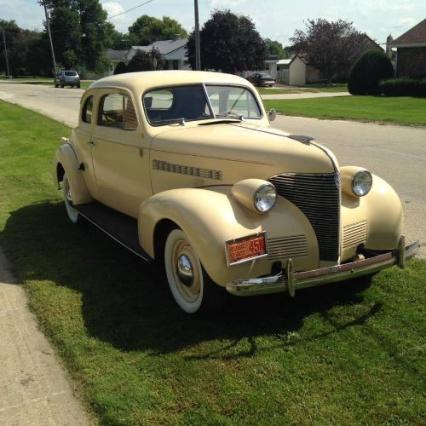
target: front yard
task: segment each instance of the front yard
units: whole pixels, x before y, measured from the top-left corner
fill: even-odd
[[[52,158],[60,136],[69,135],[69,129],[51,119],[0,101],[0,245],[5,251],[20,282],[24,283],[31,307],[74,379],[80,396],[103,425],[181,424],[193,425],[374,424],[424,424],[426,417],[426,318],[424,314],[426,262],[412,260],[405,272],[394,268],[376,275],[371,286],[351,283],[302,291],[292,300],[283,295],[245,300],[235,299],[224,313],[209,319],[188,318],[176,308],[157,270],[144,264],[91,226],[73,226],[67,221],[62,203],[51,181]]]
[[[426,98],[395,97],[352,96],[345,97],[335,97],[315,99],[285,100],[270,100],[264,101],[266,108],[274,108],[280,113],[293,116],[300,116],[327,119],[336,119],[380,122],[407,125],[418,125],[422,126],[426,125]]]
[[[335,92],[347,92],[347,84],[335,84],[331,85],[321,84],[310,84],[312,85],[300,86],[277,86],[272,88],[266,87],[258,87],[257,89],[261,95],[268,94],[284,94],[307,93]]]

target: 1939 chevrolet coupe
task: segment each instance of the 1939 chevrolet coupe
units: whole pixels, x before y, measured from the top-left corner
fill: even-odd
[[[55,181],[63,191],[67,215],[74,224],[84,217],[135,254],[146,260],[157,260],[164,266],[171,293],[181,309],[190,314],[217,306],[227,292],[239,296],[286,292],[293,296],[296,290],[375,273],[394,264],[401,266],[418,249],[418,241],[406,247],[402,231],[403,212],[399,196],[384,180],[361,167],[340,166],[332,153],[309,137],[289,134],[270,127],[274,112],[266,113],[258,93],[247,80],[228,74],[185,71],[162,71],[124,74],[104,78],[92,84],[82,97],[79,122],[69,139],[64,138],[55,158]]]

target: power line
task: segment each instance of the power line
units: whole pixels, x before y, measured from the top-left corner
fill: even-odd
[[[156,0],[148,0],[138,5],[123,11],[115,15],[109,16],[108,19],[111,19],[117,17],[134,10],[150,3]]]

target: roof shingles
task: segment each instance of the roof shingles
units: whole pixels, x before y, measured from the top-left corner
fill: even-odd
[[[425,19],[419,23],[415,26],[409,30],[393,41],[392,46],[397,47],[407,45],[419,45],[423,46],[426,45],[426,19]]]

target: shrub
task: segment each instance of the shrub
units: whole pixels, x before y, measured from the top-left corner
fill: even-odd
[[[127,71],[127,67],[125,63],[123,62],[119,62],[115,68],[114,71],[114,75],[119,74],[126,73]]]
[[[380,82],[379,87],[380,93],[386,96],[405,96],[422,97],[426,97],[426,79],[420,79],[401,78],[399,79],[391,79]]]
[[[376,95],[380,93],[379,88],[379,81],[391,78],[394,76],[393,67],[390,60],[384,52],[373,50],[375,51],[369,51],[362,55],[353,68],[350,75],[348,87],[349,92],[354,95]]]

